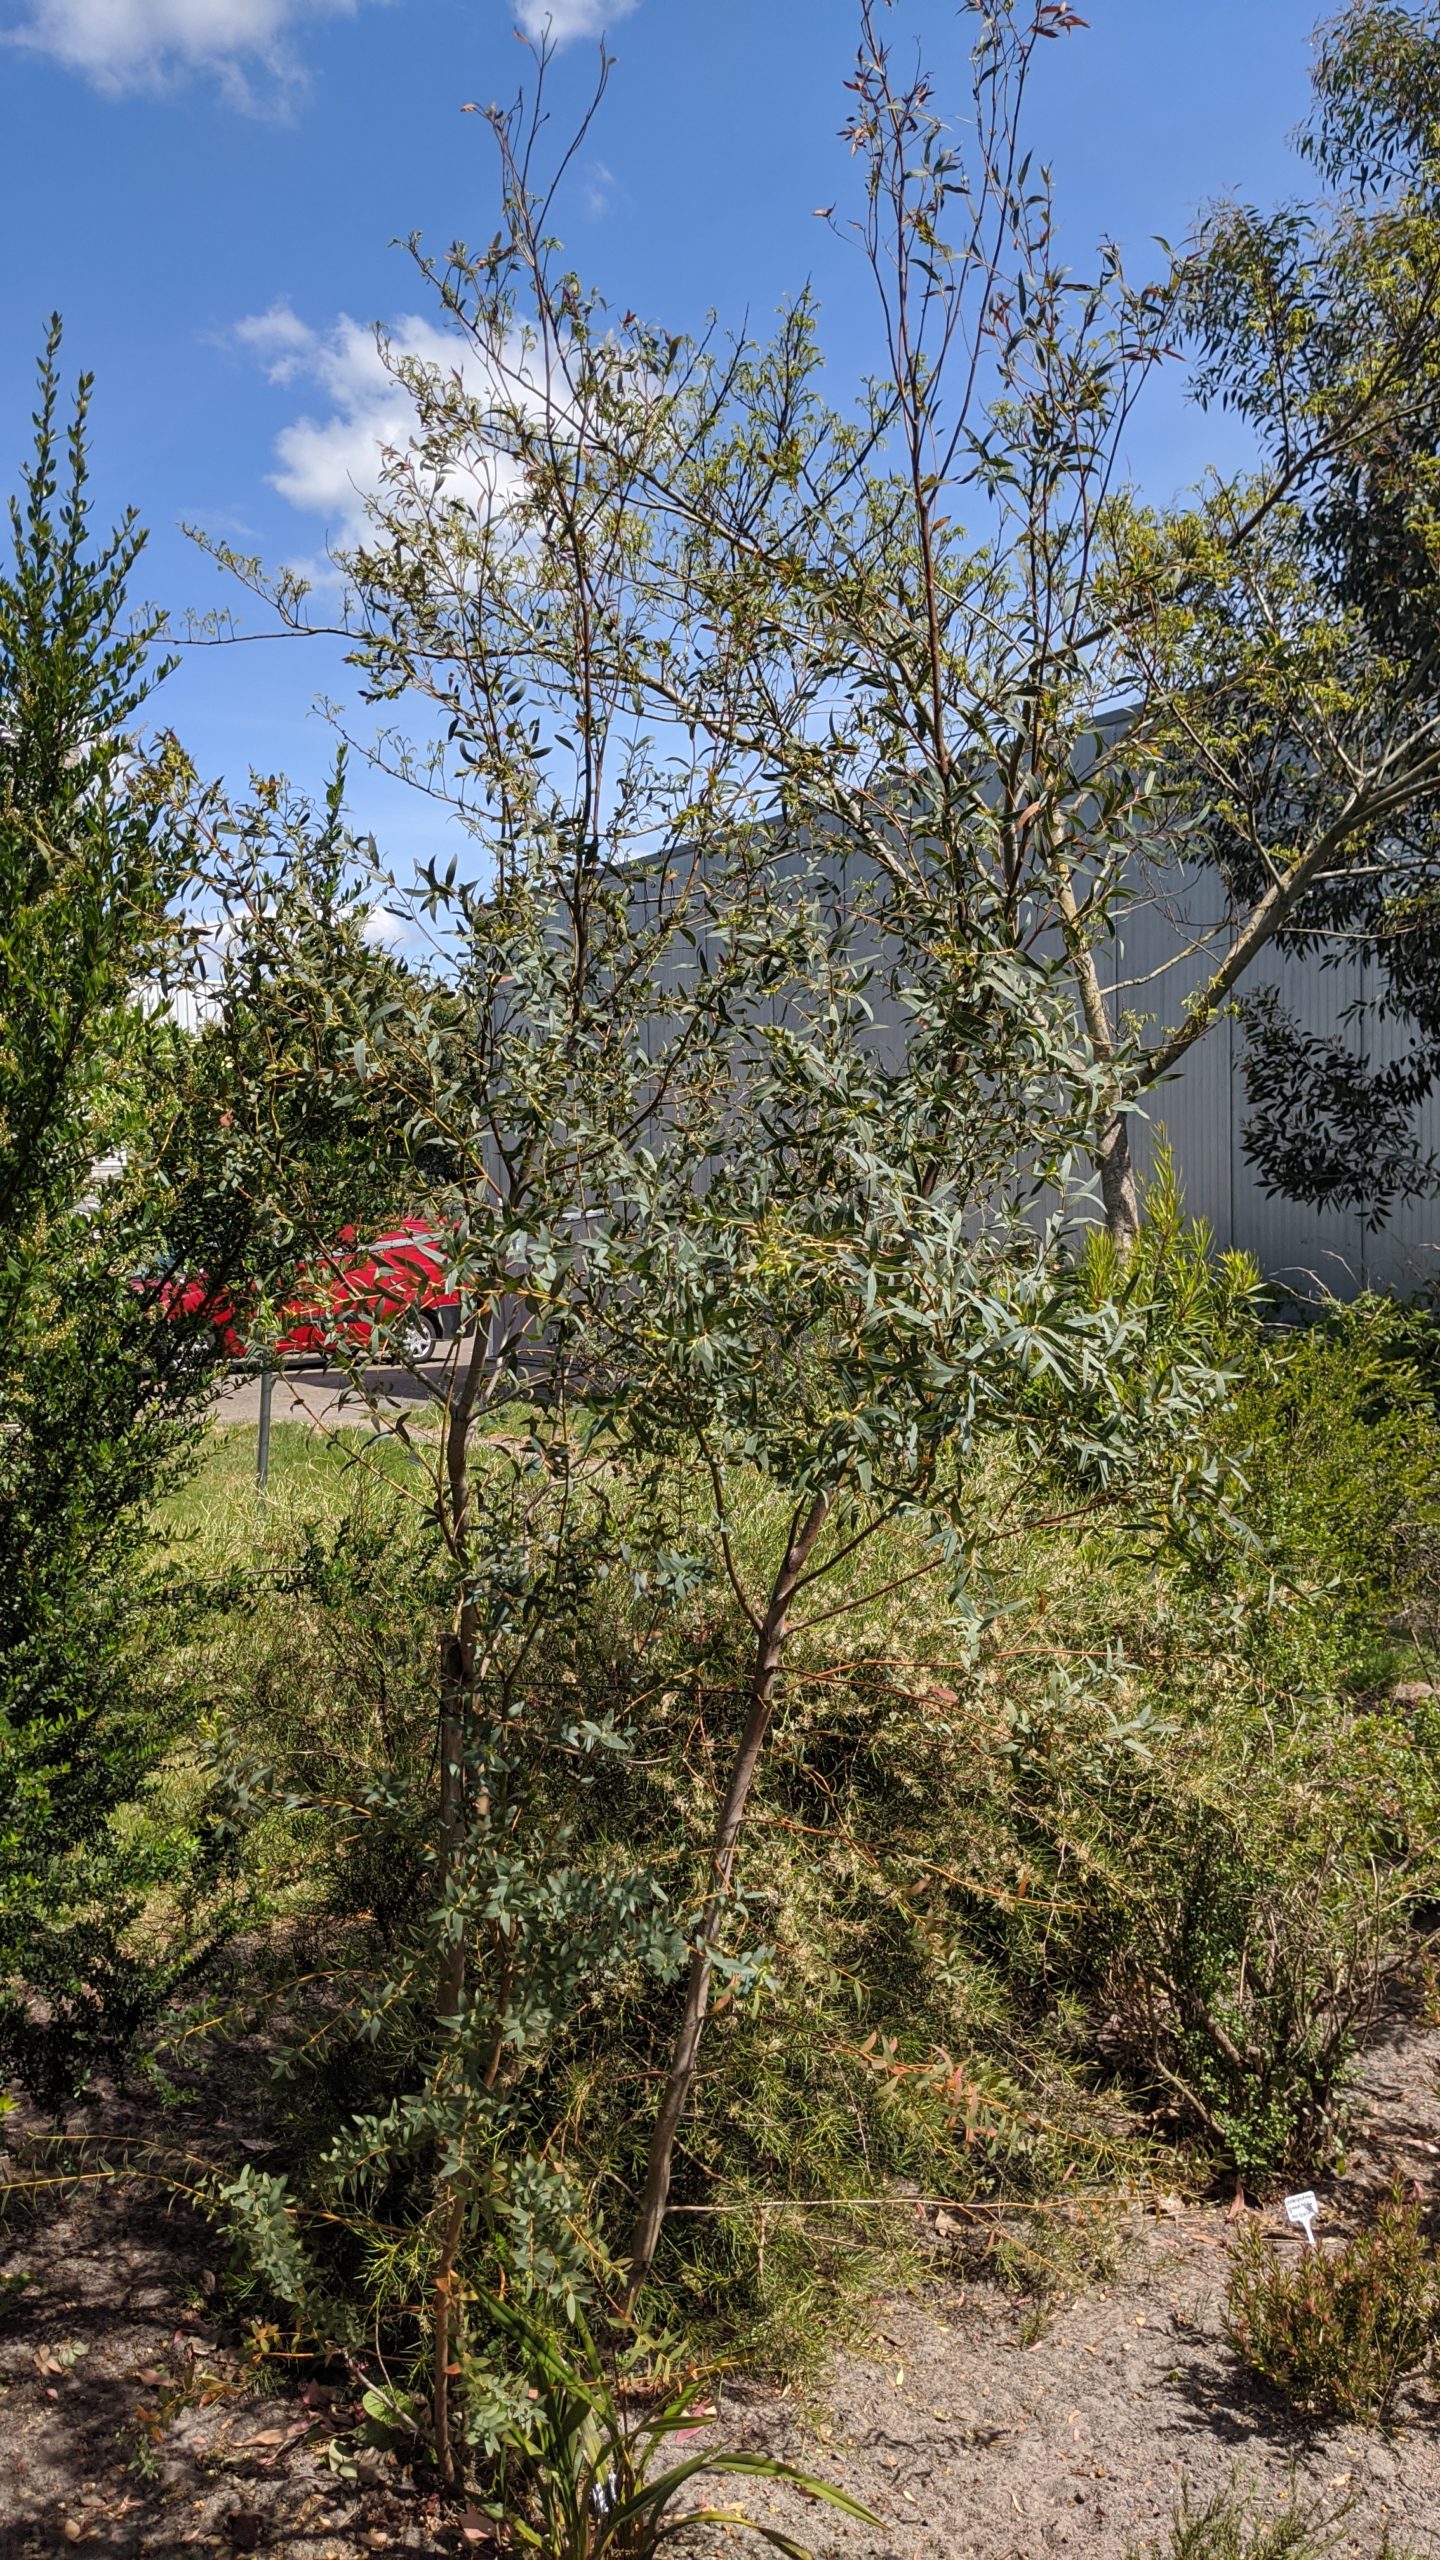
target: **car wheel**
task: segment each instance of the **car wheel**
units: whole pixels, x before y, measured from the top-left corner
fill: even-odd
[[[434,1317],[425,1309],[411,1308],[398,1317],[389,1329],[389,1344],[402,1361],[419,1364],[433,1358],[438,1345],[439,1329]]]

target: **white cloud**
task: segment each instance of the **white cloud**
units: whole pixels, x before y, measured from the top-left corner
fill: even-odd
[[[416,410],[409,390],[386,362],[375,332],[342,314],[324,331],[313,329],[283,300],[264,313],[242,319],[231,334],[278,386],[306,381],[318,391],[329,414],[300,416],[275,438],[271,485],[295,508],[325,518],[342,541],[356,537],[364,525],[367,500],[381,484],[386,454],[401,451],[415,439]],[[495,378],[463,339],[416,315],[401,315],[383,333],[392,356],[409,357],[459,376],[465,390],[478,397],[494,396]],[[478,453],[467,466],[457,461],[453,475],[454,493],[473,503],[490,504],[503,492],[507,467]],[[517,373],[506,386],[506,397],[515,397],[522,358],[517,357]]]
[[[523,32],[535,42],[547,36],[558,46],[583,37],[598,37],[639,5],[639,0],[514,0],[515,14]]]
[[[263,362],[269,378],[275,382],[285,381],[304,371],[317,343],[314,331],[284,301],[277,301],[266,313],[245,318],[236,326],[235,338]]]
[[[325,11],[351,14],[356,0],[24,0],[23,11],[4,39],[52,58],[110,91],[157,85],[189,71],[216,75],[237,104],[257,105],[256,74],[271,99],[296,84],[300,72],[286,38],[296,19]]]
[[[362,941],[371,948],[384,949],[395,949],[407,942],[409,931],[408,920],[404,915],[377,903],[364,913],[360,928]]]
[[[611,210],[616,182],[612,171],[603,161],[597,159],[587,164],[583,174],[582,199],[583,207],[587,220],[596,221],[603,219]]]
[[[216,76],[235,103],[250,108],[282,101],[303,77],[289,37],[299,20],[321,14],[353,14],[358,0],[18,0],[12,23],[0,28],[0,40],[47,56],[111,92],[153,87],[195,72]],[[558,46],[603,33],[637,8],[640,0],[511,0],[521,31],[535,42],[547,37]]]
[[[404,446],[414,433],[415,411],[411,396],[385,364],[374,331],[343,315],[324,333],[311,328],[283,301],[268,311],[242,320],[233,332],[236,341],[259,359],[269,379],[278,385],[308,380],[330,406],[326,417],[303,416],[281,430],[274,447],[277,466],[270,482],[295,508],[322,516],[352,534],[363,520],[365,500],[379,486],[385,450]],[[455,370],[464,353],[461,342],[417,316],[398,318],[386,335],[395,351]]]

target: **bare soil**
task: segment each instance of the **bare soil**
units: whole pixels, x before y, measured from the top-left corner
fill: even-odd
[[[790,2490],[750,2490],[745,2504],[830,2560],[1032,2560],[1052,2552],[1110,2560],[1161,2537],[1183,2488],[1201,2499],[1239,2474],[1264,2508],[1281,2508],[1294,2488],[1346,2517],[1342,2545],[1371,2560],[1387,2528],[1395,2553],[1440,2557],[1440,2400],[1427,2382],[1403,2397],[1387,2430],[1300,2425],[1243,2376],[1223,2343],[1218,2315],[1232,2230],[1223,2202],[1170,2196],[1129,2213],[1114,2277],[1060,2304],[1037,2339],[1032,2311],[995,2285],[945,2270],[876,2306],[869,2351],[838,2354],[814,2394],[729,2389],[719,2434],[831,2477],[874,2509],[879,2529],[848,2523]],[[218,2311],[217,2243],[202,2221],[109,2188],[22,2228],[0,2259],[0,2560],[76,2552],[148,2560],[255,2551],[300,2560],[352,2560],[377,2551],[431,2555],[477,2549],[478,2539],[385,2457],[360,2455],[358,2479],[341,2477],[354,2410],[354,2377],[314,2375],[290,2393],[248,2370]],[[1366,2055],[1359,2132],[1343,2175],[1320,2187],[1323,2231],[1347,2230],[1399,2173],[1440,2212],[1440,2031],[1398,2008]],[[742,2548],[728,2531],[707,2546],[717,2554]]]
[[[1107,2560],[1167,2538],[1168,2521],[1184,2491],[1199,2503],[1238,2479],[1264,2512],[1281,2510],[1294,2493],[1345,2522],[1340,2548],[1373,2557],[1387,2530],[1396,2554],[1440,2555],[1440,2396],[1425,2382],[1402,2396],[1386,2430],[1300,2423],[1240,2369],[1224,2343],[1219,2317],[1234,2226],[1222,2201],[1185,2202],[1173,2195],[1130,2215],[1115,2279],[1063,2305],[1033,2343],[1024,2307],[992,2285],[936,2284],[878,2306],[873,2352],[835,2358],[817,2404],[803,2410],[786,2396],[732,2393],[723,2413],[728,2435],[836,2481],[881,2519],[878,2531],[831,2516],[788,2489],[748,2499],[750,2511],[844,2560],[1036,2560],[1041,2553],[1083,2554]],[[1422,2024],[1408,2003],[1390,2018],[1366,2055],[1361,2106],[1345,2175],[1319,2184],[1322,2232],[1341,2235],[1363,2219],[1398,2175],[1440,2210],[1440,2033]],[[1301,2246],[1273,2207],[1266,2213],[1282,2249]]]

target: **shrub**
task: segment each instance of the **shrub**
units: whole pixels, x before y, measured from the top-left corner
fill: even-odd
[[[1018,1538],[988,1623],[912,1569],[925,1555],[901,1523],[883,1533],[873,1603],[796,1641],[774,1752],[758,1783],[745,1909],[764,1967],[717,2008],[705,2114],[691,2120],[658,2270],[666,2317],[771,2370],[806,2371],[858,2302],[925,2236],[904,2195],[1002,2201],[1019,2216],[1066,2188],[1083,2200],[1139,2164],[1134,2098],[1153,2102],[1155,2124],[1254,2176],[1319,2160],[1338,2135],[1347,2067],[1414,1907],[1437,1887],[1440,1702],[1389,1703],[1372,1677],[1389,1602],[1378,1547],[1356,1564],[1338,1637],[1303,1572],[1318,1513],[1340,1559],[1370,1530],[1342,1475],[1286,1494],[1278,1450],[1287,1430],[1318,1449],[1339,1414],[1350,1468],[1367,1481],[1401,1454],[1385,1369],[1386,1310],[1363,1310],[1342,1326],[1235,1347],[1256,1466],[1258,1534],[1198,1557],[1164,1550],[1123,1519]],[[424,1829],[435,1725],[432,1665],[445,1614],[405,1452],[280,1426],[268,1510],[257,1520],[245,1435],[221,1433],[177,1514],[198,1586],[210,1576],[216,1600],[182,1675],[212,1699],[206,1765],[234,1882],[253,1920],[240,1991],[283,1985],[289,2064],[280,2148],[295,2194],[327,2208],[313,2235],[336,2298],[364,2294],[403,2360],[413,2275],[340,2235],[328,2186],[336,2136],[358,2106],[380,2113],[405,2097],[415,2024],[401,2005],[362,2032],[356,1990],[388,1972],[436,1893]],[[630,1578],[608,1575],[534,1639],[531,1682],[600,1705],[642,1699],[644,1748],[583,1769],[562,1753],[548,1775],[549,1809],[584,1873],[668,1872],[704,1847],[711,1751],[733,1724],[748,1632],[724,1586],[703,1580],[665,1608],[639,1611]],[[661,2008],[644,1969],[625,1970],[598,2007],[548,2039],[512,2095],[514,2141],[549,2129],[547,2160],[605,2215],[638,2178]],[[733,1500],[740,1569],[760,1574],[785,1522],[775,1495],[742,1471]],[[1402,1369],[1399,1393],[1413,1513],[1433,1512],[1434,1424]],[[674,1502],[678,1546],[694,1544],[678,1478],[644,1488],[614,1475],[612,1530],[633,1555],[644,1503]],[[975,1501],[1003,1513],[1011,1458],[999,1447],[975,1479]],[[495,1423],[513,1441],[526,1422],[517,1407]]]
[[[1310,1322],[1277,1331],[1244,1371],[1221,1435],[1246,1480],[1241,1506],[1258,1565],[1275,1576],[1278,1606],[1255,1618],[1254,1642],[1274,1660],[1294,1659],[1299,1640],[1314,1675],[1367,1683],[1385,1678],[1393,1655],[1392,1626],[1425,1604],[1416,1580],[1433,1571],[1433,1534],[1437,1509],[1436,1328],[1423,1312],[1368,1295],[1346,1305],[1332,1303]]]
[[[162,1601],[149,1571],[147,1514],[184,1462],[214,1369],[211,1329],[155,1323],[130,1282],[161,1257],[161,1204],[143,1172],[150,1127],[171,1109],[168,1034],[136,1004],[135,986],[166,965],[183,847],[171,805],[183,768],[171,741],[148,754],[134,730],[153,686],[147,651],[159,625],[132,617],[128,589],[144,540],[131,517],[97,540],[88,488],[88,379],[82,376],[68,433],[60,417],[59,322],[53,322],[41,364],[34,454],[9,509],[11,540],[0,566],[0,1725],[0,2064],[50,2107],[122,2054],[163,1987],[127,1941],[127,1926],[187,1845],[125,1835],[173,1729],[151,1677]]]
[[[1374,2226],[1333,2250],[1306,2248],[1298,2260],[1283,2261],[1259,2226],[1250,2226],[1237,2240],[1226,2297],[1225,2332],[1241,2361],[1297,2409],[1311,2416],[1337,2416],[1375,2425],[1384,2419],[1400,2384],[1424,2365],[1440,2336],[1440,2276],[1433,2248],[1421,2232],[1419,2207],[1396,2192],[1381,2206]]]
[[[1172,2518],[1166,2540],[1131,2549],[1125,2560],[1327,2560],[1342,2549],[1353,2554],[1358,2548],[1349,2529],[1353,2512],[1353,2497],[1327,2513],[1319,2506],[1294,2497],[1274,2515],[1257,2515],[1255,2499],[1236,2482],[1199,2504],[1193,2504],[1187,2487]],[[1374,2560],[1400,2560],[1385,2533],[1376,2551]]]
[[[1402,1925],[1412,1878],[1429,1871],[1427,1859],[1376,1860],[1371,1815],[1386,1800],[1401,1737],[1393,1728],[1350,1717],[1339,1703],[1291,1732],[1258,1714],[1253,1690],[1156,1740],[1144,1762],[1112,1749],[1110,1786],[1095,1784],[1076,1733],[1057,1744],[1040,1792],[1031,1751],[1019,1767],[1017,1816],[1085,1860],[1085,1890],[1062,1913],[1041,1958],[1052,1980],[1087,1994],[1093,2033],[1134,2083],[1152,2086],[1162,2118],[1199,2138],[1212,2157],[1250,2175],[1326,2158],[1337,2141],[1343,2080]]]
[[[1425,1624],[1440,1513],[1433,1322],[1376,1297],[1329,1307],[1304,1325],[1269,1323],[1254,1272],[1185,1220],[1172,1169],[1162,1156],[1139,1248],[1123,1274],[1103,1237],[1087,1251],[1087,1286],[1141,1294],[1153,1332],[1196,1344],[1234,1380],[1226,1410],[1202,1426],[1215,1456],[1217,1504],[1203,1535],[1144,1592],[1091,1540],[1086,1584],[1052,1631],[1085,1666],[1012,1701],[1010,1830],[1030,1883],[1004,1931],[1007,1975],[1081,2004],[1091,2038],[1137,2082],[1150,2081],[1164,2114],[1227,2164],[1257,2174],[1322,2159],[1335,2143],[1346,2071],[1411,1913],[1433,1893],[1439,1717],[1422,1696],[1410,1722],[1377,1700],[1409,1657],[1396,1642]]]
[[[492,2448],[497,2496],[485,2506],[508,2546],[552,2560],[652,2560],[662,2547],[698,2526],[717,2523],[729,2534],[749,2532],[796,2560],[809,2560],[803,2548],[774,2528],[755,2523],[733,2504],[678,2507],[683,2494],[716,2478],[792,2483],[812,2499],[864,2524],[877,2523],[871,2512],[836,2487],[774,2458],[701,2443],[714,2417],[693,2379],[655,2396],[634,2378],[652,2354],[648,2341],[614,2368],[601,2355],[583,2319],[577,2316],[567,2336],[558,2336],[515,2307],[496,2304],[494,2318],[518,2365],[518,2374],[483,2373],[472,2380],[471,2404]]]
[[[1233,1599],[1128,1534],[1037,1534],[1018,1545],[994,1626],[977,1634],[942,1588],[904,1581],[914,1555],[900,1526],[887,1533],[881,1596],[842,1640],[828,1627],[796,1649],[783,1728],[755,1806],[764,1852],[747,1881],[749,1923],[769,1953],[762,1998],[741,1983],[717,2016],[706,2115],[691,2122],[659,2270],[668,2317],[771,2370],[806,2371],[845,2317],[922,2234],[904,2192],[1032,2206],[1067,2188],[1083,2198],[1138,2164],[1134,2094],[1169,2108],[1160,2121],[1253,2173],[1322,2151],[1338,2118],[1337,2088],[1413,1899],[1433,1887],[1438,1710],[1372,1706],[1308,1675],[1309,1609]],[[297,2192],[307,2195],[351,2109],[392,2104],[410,2066],[398,2011],[378,2036],[357,2033],[347,2002],[434,1895],[413,1811],[434,1740],[428,1668],[442,1619],[403,1462],[368,1475],[346,1435],[336,1448],[281,1425],[260,1539],[242,1435],[220,1435],[184,1510],[196,1568],[248,1559],[236,1605],[216,1612],[190,1676],[217,1701],[211,1766],[226,1773],[234,1848],[267,1941],[249,1941],[245,1977],[299,1966],[282,2146]],[[587,1869],[673,1861],[704,1837],[706,1754],[733,1714],[745,1632],[724,1592],[705,1585],[643,1626],[613,1579],[534,1655],[534,1677],[575,1678],[587,1699],[645,1693],[645,1750],[593,1771],[553,1770],[550,1807]],[[602,2205],[637,2176],[656,2002],[638,1973],[552,2047],[517,2094],[518,2122],[561,2126],[548,2158]],[[748,1478],[735,1498],[745,1563],[779,1533],[778,1505]],[[316,2232],[340,2293],[361,2278],[330,2218]],[[999,1508],[1007,1487],[996,1457],[983,1496]],[[632,1499],[615,1483],[617,1534]]]

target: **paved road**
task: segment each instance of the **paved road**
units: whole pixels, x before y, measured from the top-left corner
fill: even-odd
[[[276,1375],[273,1391],[272,1422],[298,1421],[316,1428],[363,1427],[367,1413],[341,1372],[313,1366],[293,1366]],[[426,1365],[418,1377],[405,1369],[384,1367],[367,1372],[368,1391],[388,1406],[417,1413],[442,1390],[448,1364],[439,1361]],[[213,1418],[222,1424],[259,1422],[261,1382],[256,1374],[231,1377],[219,1393]]]

